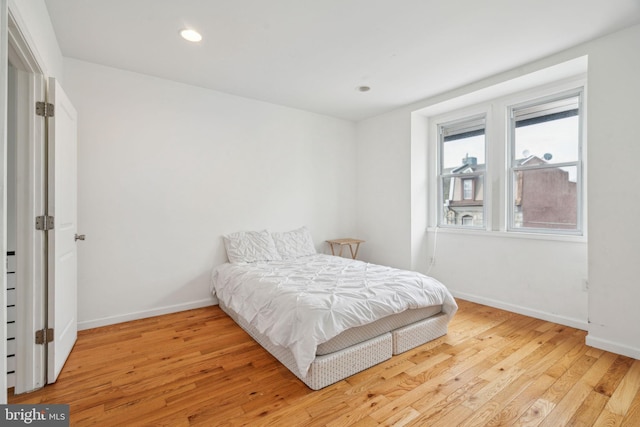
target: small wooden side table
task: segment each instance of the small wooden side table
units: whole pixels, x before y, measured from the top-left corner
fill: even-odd
[[[345,245],[349,247],[352,259],[356,259],[360,244],[366,241],[358,239],[350,238],[341,238],[339,239],[334,239],[325,241],[330,245],[332,255],[335,255],[334,249],[334,245],[338,245],[339,249],[338,256],[342,256],[342,252]],[[355,251],[353,250],[355,245]]]

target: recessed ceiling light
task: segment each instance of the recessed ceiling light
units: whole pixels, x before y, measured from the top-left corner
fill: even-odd
[[[368,86],[359,86],[358,89],[358,91],[362,92],[366,92],[371,90],[372,89]]]
[[[190,29],[185,29],[181,30],[180,35],[186,40],[192,42],[198,42],[202,40],[202,38],[201,34],[194,30]]]

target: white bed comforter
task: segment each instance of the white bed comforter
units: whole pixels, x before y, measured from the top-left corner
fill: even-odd
[[[224,264],[215,268],[212,274],[212,291],[223,303],[269,338],[273,344],[288,348],[292,352],[301,375],[305,376],[315,356],[318,345],[329,340],[348,328],[359,326],[407,309],[443,305],[443,310],[450,318],[456,312],[457,306],[454,299],[445,286],[436,280],[420,273],[392,268],[333,256],[319,254],[293,260],[250,263]]]

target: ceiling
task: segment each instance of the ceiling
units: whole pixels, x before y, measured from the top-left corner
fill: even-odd
[[[519,66],[570,47],[640,22],[640,0],[273,0],[45,0],[63,56],[159,77],[241,96],[355,121],[373,116]],[[205,38],[195,45],[181,39],[178,32],[186,27],[198,30]],[[358,87],[371,86],[371,91],[361,92]]]

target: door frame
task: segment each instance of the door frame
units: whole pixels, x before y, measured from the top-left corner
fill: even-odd
[[[34,225],[35,217],[45,212],[46,177],[45,172],[46,155],[45,150],[45,120],[35,115],[35,102],[45,100],[46,90],[46,81],[36,53],[31,48],[27,36],[21,29],[18,18],[8,9],[8,61],[18,70],[17,77],[18,106],[17,125],[21,134],[26,136],[16,144],[17,226],[16,253],[16,276],[21,283],[17,288],[17,302],[16,307],[18,315],[16,336],[17,354],[15,393],[23,393],[43,387],[46,383],[46,345],[35,345],[34,332],[46,326],[45,291],[46,282],[45,271],[46,256],[45,233],[36,231]],[[6,217],[6,203],[3,212]]]
[[[0,0],[0,175],[1,179],[0,186],[0,222],[0,250],[6,254],[7,233],[6,228],[7,211],[6,206],[6,160],[5,155],[7,146],[6,142],[7,132],[7,103],[8,81],[8,46],[6,34],[8,33],[8,7],[7,0]],[[0,347],[0,404],[6,404],[7,400],[7,349],[6,345],[7,333],[7,324],[6,313],[0,316],[0,339],[2,343]],[[6,279],[6,263],[0,263],[0,305],[6,307],[7,298]]]

